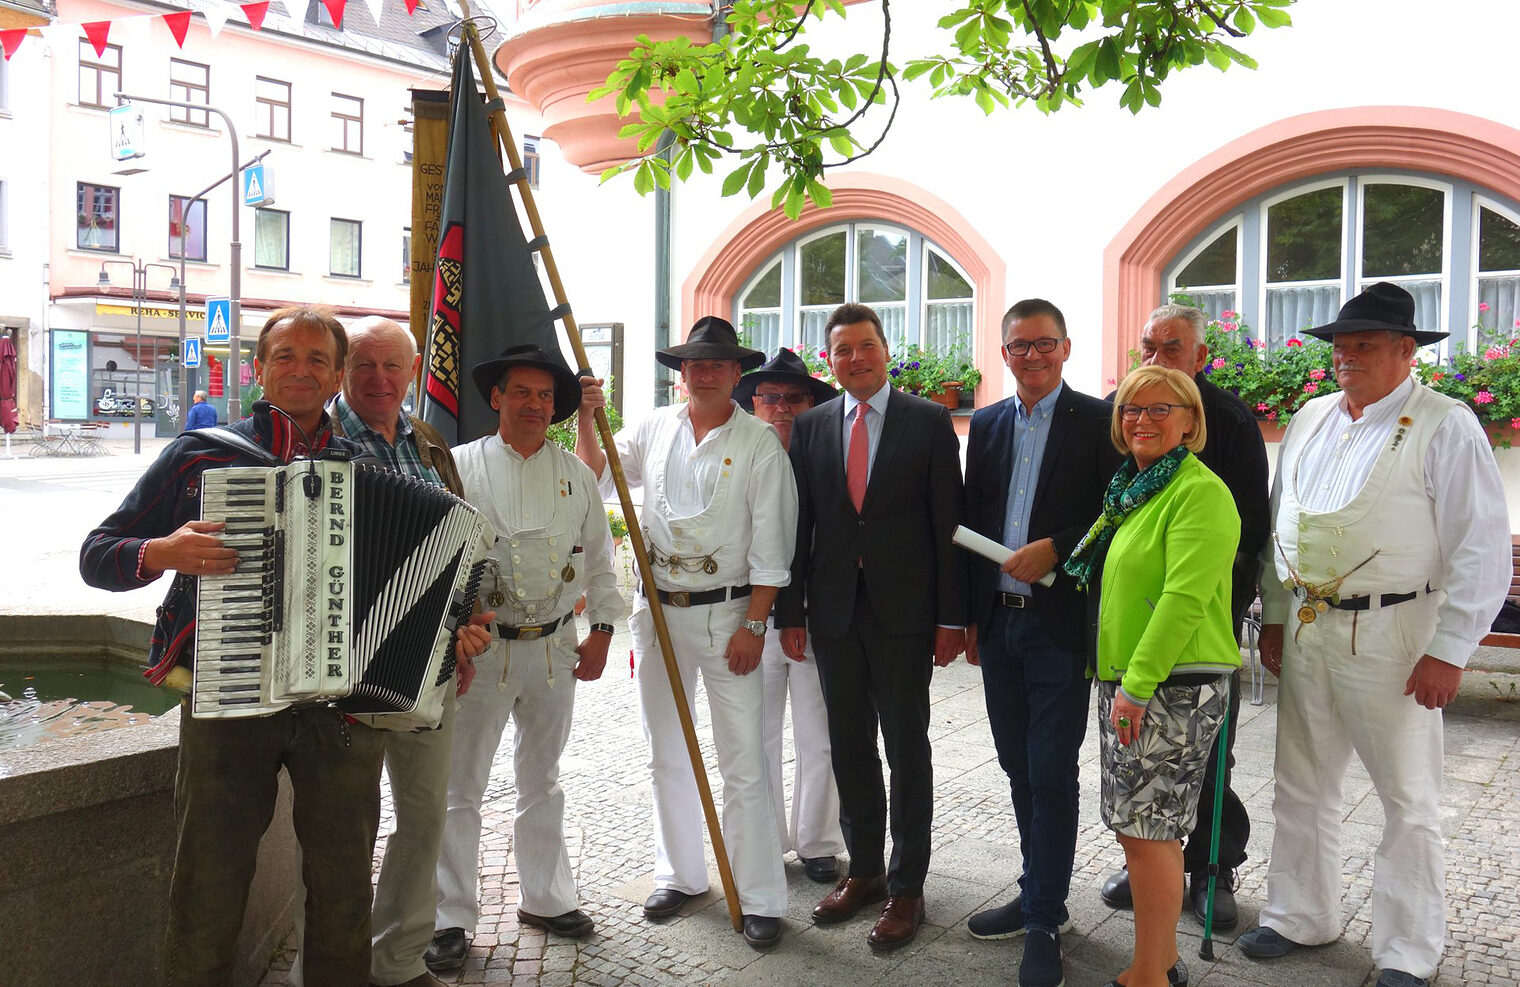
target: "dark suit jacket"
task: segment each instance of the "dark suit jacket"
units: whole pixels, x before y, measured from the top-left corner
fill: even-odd
[[[840,638],[850,626],[862,563],[866,591],[884,630],[894,635],[931,633],[937,624],[960,626],[966,623],[966,574],[964,554],[950,542],[953,530],[960,523],[963,492],[958,441],[945,408],[894,389],[890,393],[880,441],[861,512],[856,511],[847,493],[843,444],[843,395],[802,414],[793,425],[790,452],[799,494],[798,534],[791,581],[777,599],[777,627],[803,626],[803,599],[809,607],[808,626],[815,635]]]
[[[1103,493],[1123,458],[1110,441],[1112,407],[1108,402],[1077,392],[1063,382],[1055,406],[1032,505],[1027,542],[1052,538],[1058,555],[1057,580],[1051,587],[1033,586],[1033,604],[1050,639],[1074,653],[1085,654],[1088,648],[1086,596],[1059,567],[1099,516]],[[1003,541],[1018,397],[1014,396],[978,411],[972,418],[967,456],[965,525],[996,541]],[[971,556],[971,616],[983,633],[992,617],[1000,577],[999,566],[979,556]]]

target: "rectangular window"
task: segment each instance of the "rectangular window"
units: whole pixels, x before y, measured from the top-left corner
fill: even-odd
[[[402,283],[409,284],[411,279],[411,242],[412,234],[411,227],[406,227],[403,231],[402,237],[401,278]],[[3,228],[0,228],[0,245],[3,245]]]
[[[119,234],[118,222],[120,189],[80,182],[76,185],[77,219],[76,246],[81,249],[118,252]]]
[[[525,136],[523,140],[522,163],[527,174],[530,186],[536,190],[540,185],[541,159],[538,147],[539,137],[535,136]]]
[[[0,178],[0,252],[4,252],[8,248],[7,219],[7,199],[8,189],[6,181]]]
[[[363,154],[363,99],[334,92],[332,116],[333,123],[332,150],[355,154]]]
[[[292,85],[288,82],[257,76],[255,85],[256,105],[256,136],[286,142],[292,141],[291,115],[292,99]]]
[[[270,208],[255,209],[254,252],[254,264],[256,268],[279,270],[289,270],[289,212]]]
[[[356,278],[361,276],[361,256],[362,222],[353,220],[333,218],[330,223],[330,274],[334,276]]]
[[[102,54],[97,56],[93,45],[86,39],[79,39],[79,101],[81,105],[100,107],[115,106],[114,93],[121,89],[122,49],[119,45],[106,45]]]
[[[179,59],[170,58],[170,99],[179,101],[209,105],[209,65]],[[201,127],[209,127],[209,116],[208,111],[171,107],[171,120]]]
[[[170,195],[169,202],[168,257],[178,259],[181,255],[181,245],[183,241],[185,259],[204,262],[207,258],[206,245],[206,228],[207,206],[205,199],[190,200],[186,197]]]

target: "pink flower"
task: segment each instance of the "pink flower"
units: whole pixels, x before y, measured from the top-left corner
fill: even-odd
[[[1225,332],[1235,332],[1239,327],[1237,322],[1230,321],[1220,323],[1221,330]]]
[[[1494,397],[1488,390],[1481,390],[1476,393],[1473,398],[1474,403],[1481,404],[1487,404],[1494,401]]]
[[[1436,383],[1444,378],[1445,374],[1440,372],[1437,372],[1432,375],[1431,383]]]
[[[1297,338],[1287,340],[1286,345],[1288,347],[1301,347],[1303,342]]]
[[[1116,386],[1116,379],[1110,377],[1107,381],[1107,386]]]
[[[1504,358],[1508,356],[1509,352],[1507,348],[1497,347],[1490,347],[1485,352],[1485,360],[1495,360]]]
[[[827,350],[819,351],[818,357],[822,359],[827,357]],[[1520,324],[1518,321],[1517,324]]]
[[[1490,308],[1489,304],[1485,302],[1480,302],[1478,309],[1480,313],[1484,312],[1488,312]]]
[[[1264,402],[1259,402],[1256,406],[1256,411],[1259,412],[1264,413],[1269,410],[1269,406]]]
[[[1224,358],[1216,358],[1212,363],[1213,369],[1221,369],[1227,364]]]
[[[1303,392],[1307,394],[1314,394],[1318,389],[1319,384],[1313,383],[1306,383],[1303,387]]]
[[[1520,430],[1520,418],[1513,418],[1510,424],[1512,429]]]
[[[1232,310],[1223,310],[1220,314],[1220,318],[1223,320],[1228,320],[1233,318],[1236,313]]]
[[[1316,368],[1309,371],[1309,376],[1311,379],[1316,381],[1324,379],[1326,372],[1322,369]]]
[[[1276,411],[1269,411],[1266,416],[1268,420],[1275,420],[1278,416]]]

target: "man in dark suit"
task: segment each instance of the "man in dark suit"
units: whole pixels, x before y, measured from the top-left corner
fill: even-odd
[[[826,330],[829,363],[845,394],[801,415],[794,423],[790,451],[799,493],[798,539],[791,581],[777,600],[777,621],[786,655],[799,660],[811,631],[824,692],[844,837],[850,858],[848,875],[812,912],[816,924],[846,921],[868,903],[887,899],[867,940],[874,950],[894,949],[912,941],[924,918],[923,887],[929,862],[933,796],[928,691],[933,665],[946,666],[965,648],[965,562],[950,541],[961,514],[962,489],[958,443],[946,409],[890,387],[888,347],[879,317],[868,307],[850,302],[831,313]],[[893,850],[889,868],[883,866],[889,805],[877,753],[878,721],[892,775],[890,813]]]
[[[1073,580],[1056,570],[1101,512],[1101,498],[1121,459],[1110,438],[1111,405],[1064,385],[1061,370],[1072,349],[1061,311],[1043,298],[1015,303],[1003,319],[1004,358],[1016,381],[1016,394],[973,415],[967,455],[966,525],[1016,551],[1002,567],[978,557],[971,565],[971,627],[968,631],[968,660],[981,662],[990,726],[1001,765],[1009,778],[1023,857],[1019,896],[1009,903],[971,916],[967,928],[979,940],[1008,939],[1028,933],[1019,973],[1020,987],[1055,987],[1063,981],[1059,934],[1072,928],[1066,906],[1076,843],[1079,793],[1077,757],[1086,729],[1089,705],[1087,602]],[[1049,587],[1039,581],[1057,571]]]

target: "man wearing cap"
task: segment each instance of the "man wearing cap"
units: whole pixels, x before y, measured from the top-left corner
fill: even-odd
[[[508,717],[514,722],[514,785],[517,795],[512,837],[520,884],[518,922],[576,939],[591,934],[594,922],[581,911],[564,835],[564,794],[558,782],[559,762],[569,736],[577,680],[594,681],[603,674],[613,626],[625,610],[613,570],[611,533],[593,475],[579,460],[545,437],[549,426],[572,415],[580,402],[581,386],[562,358],[532,345],[519,345],[472,369],[475,386],[499,416],[499,431],[453,449],[466,497],[488,517],[500,537],[488,557],[480,594],[498,615],[497,642],[477,660],[476,684],[460,701],[448,774],[447,812],[437,869],[438,899],[435,936],[426,960],[435,972],[461,966],[479,918],[479,864],[482,798]],[[590,632],[577,643],[573,607],[584,591]]]
[[[757,675],[767,624],[778,589],[788,582],[796,529],[797,499],[792,472],[775,429],[741,411],[731,398],[742,372],[762,364],[764,354],[739,345],[734,327],[722,318],[706,317],[696,323],[684,344],[656,352],[660,363],[679,370],[689,397],[685,403],[662,408],[616,435],[617,451],[629,485],[645,487],[644,534],[688,707],[693,701],[698,673],[705,682],[720,773],[724,782],[722,831],[739,896],[745,940],[759,949],[777,943],[786,906],[786,882],[763,745],[762,675]],[[656,855],[654,891],[643,907],[649,919],[671,916],[708,887],[699,796],[647,602],[640,595],[631,618],[645,733],[651,747]],[[598,381],[585,378],[576,452],[599,476],[604,498],[614,495],[611,474],[592,427],[592,411],[605,403]]]
[[[837,855],[845,850],[839,819],[839,796],[832,772],[830,743],[822,687],[811,644],[797,660],[789,659],[782,650],[779,631],[767,636],[762,656],[765,722],[765,747],[778,830],[782,834],[783,850],[795,850],[808,878],[822,884],[837,881]],[[738,405],[775,428],[784,448],[789,448],[794,417],[838,395],[837,390],[808,373],[805,363],[792,351],[783,347],[769,363],[743,376],[733,394]],[[794,745],[793,809],[788,827],[782,778],[782,732],[789,693]]]
[[[964,649],[967,608],[965,561],[950,539],[961,516],[963,493],[958,442],[946,408],[891,388],[888,371],[889,349],[879,316],[868,306],[849,302],[830,313],[826,328],[830,366],[846,393],[801,416],[794,426],[790,454],[797,479],[800,507],[792,579],[777,608],[784,650],[795,660],[812,638],[824,687],[835,776],[840,792],[842,829],[850,858],[848,875],[812,911],[817,925],[848,921],[870,904],[882,903],[867,940],[874,951],[897,949],[913,941],[925,918],[924,883],[928,870],[933,813],[932,755],[929,740],[929,685],[934,667],[948,665]],[[891,777],[890,802],[878,754],[878,729],[883,740]],[[884,858],[889,819],[893,843],[890,862]]]
[[[1209,356],[1206,334],[1207,316],[1199,308],[1170,304],[1154,309],[1141,333],[1141,365],[1170,367],[1192,376],[1202,399],[1207,441],[1197,458],[1224,481],[1233,496],[1241,521],[1241,536],[1233,570],[1231,611],[1237,638],[1246,612],[1257,597],[1258,557],[1268,538],[1268,464],[1264,441],[1252,410],[1238,396],[1211,383],[1205,370]],[[1184,867],[1189,877],[1188,902],[1201,922],[1207,909],[1208,867],[1212,843],[1214,798],[1222,798],[1216,890],[1213,906],[1214,929],[1233,929],[1239,917],[1234,896],[1235,870],[1245,862],[1251,824],[1245,805],[1230,786],[1240,700],[1240,676],[1233,676],[1229,707],[1224,785],[1217,788],[1219,746],[1212,746],[1204,773],[1195,827],[1184,844]],[[1099,894],[1109,907],[1129,909],[1133,906],[1127,870],[1120,870],[1106,880]]]
[[[1334,344],[1334,371],[1342,392],[1312,399],[1299,410],[1284,436],[1271,498],[1273,534],[1262,554],[1262,664],[1281,678],[1275,772],[1275,838],[1268,873],[1268,901],[1256,926],[1237,941],[1245,955],[1262,960],[1335,940],[1342,934],[1340,829],[1343,774],[1353,752],[1361,759],[1382,802],[1385,824],[1373,865],[1372,948],[1381,987],[1422,987],[1436,973],[1445,939],[1444,865],[1440,828],[1440,788],[1443,766],[1442,708],[1457,694],[1463,668],[1501,605],[1510,581],[1509,527],[1500,477],[1485,433],[1469,408],[1418,383],[1408,372],[1415,349],[1448,335],[1414,327],[1414,300],[1404,289],[1383,281],[1344,304],[1336,321],[1308,332]]]

